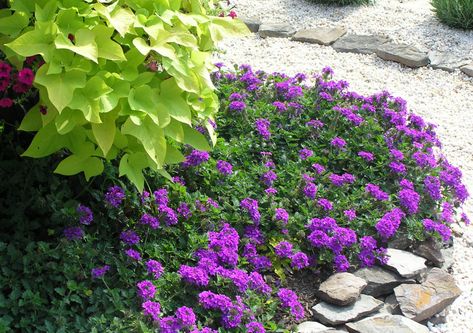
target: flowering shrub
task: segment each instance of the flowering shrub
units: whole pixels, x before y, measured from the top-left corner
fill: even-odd
[[[164,332],[272,332],[290,330],[292,325],[306,317],[303,301],[286,277],[289,271],[299,278],[301,270],[314,275],[384,264],[386,243],[399,236],[421,241],[429,236],[447,242],[450,238],[450,224],[462,219],[468,222],[460,207],[468,195],[459,169],[451,165],[441,153],[435,127],[407,110],[405,101],[383,92],[368,97],[349,91],[347,82],[331,80],[332,71],[328,68],[314,78],[314,86],[305,86],[306,75],[301,74],[291,77],[276,73],[255,72],[247,65],[230,72],[220,68],[212,76],[220,94],[221,110],[214,125],[219,136],[215,149],[209,154],[186,146],[184,162],[169,169],[173,181],[150,177],[148,191],[139,194],[120,185],[111,186],[100,193],[94,190],[81,201],[63,232],[61,247],[68,253],[85,253],[84,268],[71,280],[80,280],[83,287],[93,291],[94,297],[85,303],[98,302],[93,312],[105,312],[101,322],[96,316],[84,322],[83,327],[101,327],[112,322],[128,328]],[[86,318],[90,307],[83,305],[76,312]],[[234,101],[242,102],[243,107],[231,107]],[[113,309],[109,310],[105,302],[113,302]],[[12,329],[18,328],[14,322],[8,322]],[[209,141],[210,134],[200,129]],[[96,295],[103,295],[103,300],[97,301]]]
[[[34,0],[9,0],[7,8],[0,8],[0,48],[11,62],[20,65],[26,57],[41,57],[43,64],[35,75],[27,68],[19,68],[13,90],[22,92],[33,84],[39,91],[39,100],[23,118],[19,129],[36,133],[29,147],[22,155],[37,158],[44,157],[64,149],[69,153],[56,167],[55,172],[64,175],[73,175],[83,172],[87,180],[104,172],[104,161],[119,160],[120,176],[125,175],[142,191],[144,181],[142,169],[158,170],[166,176],[164,165],[181,162],[183,157],[178,148],[178,143],[189,144],[200,150],[209,150],[210,146],[203,136],[192,127],[198,122],[204,123],[214,141],[213,128],[207,121],[212,119],[218,107],[218,101],[210,76],[210,56],[215,43],[227,35],[245,34],[247,30],[243,23],[230,17],[220,17],[209,15],[220,11],[214,0],[198,1],[165,1],[158,4],[153,0],[132,1]],[[9,82],[3,78],[10,70],[0,67],[1,90]],[[12,106],[11,98],[2,98],[0,106]]]

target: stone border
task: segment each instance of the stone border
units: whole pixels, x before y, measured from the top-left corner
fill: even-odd
[[[347,34],[347,28],[342,26],[323,27],[312,29],[302,29],[298,31],[290,25],[286,23],[263,23],[258,18],[250,17],[241,17],[240,19],[245,23],[251,32],[256,33],[263,38],[269,37],[288,38],[294,41],[330,46],[337,52],[346,52],[362,54],[375,54],[380,58],[384,60],[396,62],[411,68],[427,67],[443,70],[449,72],[453,72],[458,69],[469,77],[473,77],[473,63],[468,60],[460,58],[452,57],[446,52],[438,52],[418,49],[412,45],[395,43],[388,37],[384,36]]]

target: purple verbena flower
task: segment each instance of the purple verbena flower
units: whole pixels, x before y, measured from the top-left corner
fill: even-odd
[[[69,240],[69,241],[82,239],[84,235],[84,233],[81,227],[68,227],[64,229],[63,233],[67,240]]]
[[[143,302],[142,305],[143,315],[151,317],[154,321],[158,321],[159,319],[159,315],[161,310],[160,303],[148,300],[148,301]]]
[[[110,266],[108,265],[103,265],[105,266],[96,267],[91,270],[91,275],[93,279],[95,279],[102,278],[110,268]]]
[[[76,210],[79,216],[79,221],[81,224],[88,225],[93,221],[93,215],[92,210],[88,207],[81,204],[79,204]]]
[[[155,297],[156,292],[156,288],[152,282],[147,280],[145,280],[137,283],[137,290],[138,296],[142,298],[144,300],[149,300]]]
[[[216,166],[217,169],[219,173],[220,173],[223,175],[228,176],[232,174],[232,165],[228,162],[222,160],[218,160]]]
[[[105,195],[105,199],[109,205],[110,204],[113,207],[117,208],[122,202],[125,198],[125,193],[123,189],[121,187],[117,186],[112,186],[114,187],[110,187]]]
[[[161,276],[164,271],[162,264],[155,260],[151,259],[146,262],[146,264],[147,272],[152,275],[155,279],[157,279]]]
[[[260,118],[255,121],[255,126],[258,132],[263,138],[265,140],[269,140],[271,135],[271,132],[269,131],[270,121],[266,119]]]
[[[120,240],[126,244],[129,245],[134,245],[140,242],[140,237],[134,231],[130,230],[125,230],[127,231],[122,231],[120,234]]]

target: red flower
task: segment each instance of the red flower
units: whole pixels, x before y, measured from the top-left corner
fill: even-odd
[[[13,103],[12,99],[8,98],[3,98],[1,99],[0,100],[0,108],[8,108],[12,106],[13,104]]]
[[[236,12],[232,10],[232,12],[231,10],[228,16],[232,18],[233,19],[237,17],[237,16]]]
[[[23,68],[18,74],[18,82],[26,86],[31,86],[34,80],[34,74],[32,70],[28,68]]]
[[[4,91],[8,88],[10,81],[8,77],[6,78],[1,78],[0,76],[0,91]]]
[[[40,111],[42,115],[46,115],[47,113],[47,107],[43,105],[40,105],[39,107],[39,111]]]
[[[11,70],[11,66],[7,63],[5,62],[1,62],[0,60],[0,78],[9,78]]]

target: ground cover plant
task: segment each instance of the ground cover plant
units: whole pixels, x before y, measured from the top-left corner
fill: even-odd
[[[469,0],[432,0],[432,6],[434,7],[434,11],[439,20],[449,26],[456,28],[462,29],[469,30],[473,29],[473,2]]]
[[[307,77],[302,73],[292,77],[277,73],[269,74],[243,66],[230,71],[219,65],[213,77],[222,107],[212,125],[218,134],[217,144],[210,154],[186,146],[184,162],[168,169],[173,181],[149,174],[147,190],[140,194],[129,184],[118,181],[116,166],[110,165],[106,173],[78,195],[62,192],[63,208],[54,200],[54,224],[49,224],[41,241],[24,246],[25,240],[12,241],[4,237],[0,245],[3,261],[0,319],[6,330],[40,331],[121,332],[290,332],[293,325],[306,317],[304,303],[289,282],[306,274],[313,280],[331,273],[384,263],[386,242],[398,238],[408,238],[414,242],[430,237],[446,242],[450,239],[450,224],[469,220],[460,208],[468,195],[459,169],[451,165],[441,153],[441,145],[435,133],[435,126],[408,112],[405,101],[384,92],[367,97],[349,91],[347,81],[332,81],[330,67],[312,78],[313,86],[305,86]],[[41,289],[33,280],[37,270],[42,270]],[[203,126],[196,128],[210,140],[209,134]],[[31,322],[26,313],[35,314]]]

